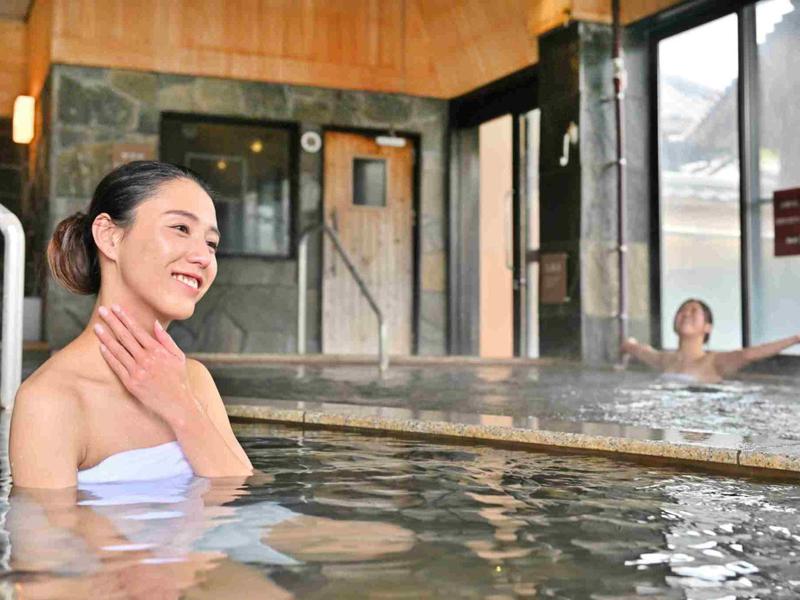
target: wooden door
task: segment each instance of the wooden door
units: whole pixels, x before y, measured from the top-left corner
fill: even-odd
[[[480,281],[480,338],[479,349],[481,357],[504,358],[513,356],[514,325],[513,320],[513,220],[512,216],[513,184],[513,120],[509,114],[480,125],[479,133],[480,171],[480,261],[479,265]]]
[[[342,244],[382,310],[388,326],[389,354],[408,355],[412,351],[413,243],[413,170],[414,152],[410,142],[404,147],[390,147],[378,145],[373,137],[353,133],[329,132],[325,134],[324,153],[324,219],[337,231]],[[326,353],[375,354],[378,350],[377,319],[331,242],[326,239],[323,248],[322,351]]]

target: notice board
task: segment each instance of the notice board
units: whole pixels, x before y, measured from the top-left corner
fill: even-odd
[[[800,188],[780,190],[775,191],[773,197],[773,203],[775,246],[775,256],[788,256],[800,254]]]
[[[569,301],[567,294],[567,261],[568,255],[565,253],[540,254],[540,302],[543,304],[561,304]]]

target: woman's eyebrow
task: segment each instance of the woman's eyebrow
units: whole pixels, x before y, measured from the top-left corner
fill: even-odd
[[[173,215],[182,216],[189,219],[195,223],[199,223],[200,219],[193,213],[188,211],[182,210],[168,210],[170,211],[165,211],[164,215]],[[209,226],[209,230],[213,232],[218,236],[220,236],[220,233],[217,227],[213,226]]]

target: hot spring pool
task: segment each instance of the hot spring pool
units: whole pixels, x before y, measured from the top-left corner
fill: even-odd
[[[563,456],[471,446],[454,446],[338,432],[306,431],[279,426],[237,425],[236,430],[255,467],[263,473],[249,481],[168,480],[151,484],[102,486],[74,497],[16,490],[3,505],[2,555],[3,589],[13,597],[80,598],[523,598],[796,598],[800,592],[800,494],[796,485],[640,466],[603,457]],[[8,490],[8,471],[1,481]]]
[[[338,403],[408,409],[412,411],[444,411],[509,416],[523,420],[528,416],[579,422],[606,422],[665,429],[680,429],[800,441],[800,377],[759,377],[751,376],[717,385],[685,385],[662,380],[654,373],[632,370],[621,373],[609,370],[582,368],[577,365],[531,366],[393,366],[382,379],[372,366],[323,366],[229,365],[208,363],[224,397],[268,399],[314,403]]]

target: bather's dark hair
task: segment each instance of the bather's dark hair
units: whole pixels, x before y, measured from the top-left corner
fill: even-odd
[[[191,180],[212,196],[210,188],[197,174],[185,167],[158,161],[134,161],[118,167],[106,175],[100,182],[95,190],[87,212],[77,212],[61,221],[57,226],[47,247],[47,259],[54,278],[65,288],[75,293],[87,295],[99,293],[101,279],[97,249],[92,232],[92,224],[99,214],[107,213],[116,225],[125,228],[132,224],[135,210],[139,204],[155,195],[162,185],[180,179]]]
[[[691,303],[695,303],[699,304],[704,314],[705,321],[709,324],[713,326],[713,314],[709,306],[702,300],[694,298],[690,298],[681,303],[675,314],[676,319],[679,312],[687,305]],[[711,334],[707,332],[704,338],[704,343],[708,343]]]

